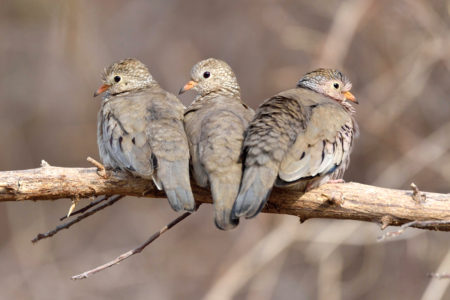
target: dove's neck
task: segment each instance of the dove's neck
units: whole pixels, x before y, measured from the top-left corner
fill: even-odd
[[[220,89],[222,90],[214,91],[204,94],[200,94],[195,97],[193,102],[198,103],[202,103],[214,101],[214,99],[221,98],[236,99],[236,101],[242,102],[239,89],[229,90],[230,89],[223,90],[225,89]]]
[[[347,101],[343,101],[339,103],[344,107],[344,109],[347,111],[352,115],[354,115],[356,112],[355,108],[348,102]]]

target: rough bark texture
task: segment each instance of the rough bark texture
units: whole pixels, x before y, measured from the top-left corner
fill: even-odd
[[[390,189],[360,184],[349,183],[326,184],[305,194],[290,190],[274,189],[264,212],[293,215],[297,216],[303,221],[310,218],[327,218],[359,220],[380,223],[385,227],[391,225],[401,225],[412,221],[437,220],[450,220],[450,194],[442,194],[425,192]],[[123,172],[107,172],[107,178],[98,175],[97,168],[66,168],[50,166],[44,163],[43,167],[34,169],[0,172],[0,201],[47,200],[117,194],[135,196],[142,196],[156,198],[165,198],[164,192],[157,191],[150,181],[137,178]],[[192,184],[196,201],[202,203],[211,203],[211,196],[208,190],[202,189]],[[441,223],[426,228],[435,230],[450,231],[450,225]]]

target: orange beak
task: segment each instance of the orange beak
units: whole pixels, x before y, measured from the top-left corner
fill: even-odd
[[[343,95],[345,96],[346,100],[354,102],[355,104],[359,104],[359,103],[356,99],[354,95],[348,91],[346,92],[344,92]]]
[[[194,81],[190,80],[192,81],[190,81],[185,85],[184,86],[184,87],[180,89],[179,93],[178,93],[179,95],[191,89],[197,85],[198,83]]]
[[[103,84],[99,89],[98,87],[98,90],[94,93],[94,97],[95,97],[101,94],[107,90],[110,86],[110,85]]]

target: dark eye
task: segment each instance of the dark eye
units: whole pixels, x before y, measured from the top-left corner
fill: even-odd
[[[203,73],[203,77],[205,78],[209,78],[210,76],[210,72],[207,71]]]
[[[339,84],[338,83],[334,83],[333,87],[334,85],[334,88],[338,89],[339,88]]]
[[[114,79],[115,82],[119,82],[121,79],[121,77],[119,76],[115,76]]]

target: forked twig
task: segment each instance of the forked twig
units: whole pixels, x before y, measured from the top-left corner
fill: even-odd
[[[173,220],[168,224],[155,233],[147,240],[141,245],[134,249],[122,254],[113,260],[95,268],[82,273],[71,277],[72,280],[84,279],[94,274],[117,264],[135,254],[139,253],[146,247],[151,243],[158,238],[164,233],[177,224],[192,214],[191,212],[186,212]],[[198,210],[198,205],[197,208]]]
[[[109,196],[104,195],[95,200],[90,202],[90,203],[83,207],[73,212],[72,212],[70,216],[73,216],[78,214],[83,213],[92,207],[110,198],[109,197]],[[62,221],[67,218],[67,215],[63,216],[58,220]]]
[[[450,220],[430,220],[426,221],[414,221],[407,223],[403,224],[399,229],[395,231],[387,232],[378,238],[377,241],[380,242],[388,238],[390,238],[395,237],[400,235],[409,227],[415,226],[428,227],[437,225],[450,224]]]
[[[91,215],[113,204],[124,197],[123,195],[115,195],[111,197],[110,197],[108,202],[104,203],[104,204],[99,206],[92,210],[88,211],[69,222],[59,225],[54,229],[45,233],[39,233],[36,237],[32,239],[32,242],[35,243],[45,238],[48,238],[54,235],[58,232],[63,229],[67,229],[73,225],[73,224],[77,223]]]

